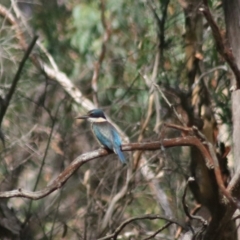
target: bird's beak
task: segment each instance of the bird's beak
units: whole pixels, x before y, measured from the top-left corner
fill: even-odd
[[[84,116],[78,116],[74,118],[76,119],[88,119],[90,117],[87,115],[82,115]]]

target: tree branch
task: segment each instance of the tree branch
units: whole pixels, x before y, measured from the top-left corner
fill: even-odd
[[[112,239],[116,240],[119,234],[123,229],[125,227],[132,222],[137,220],[141,220],[145,219],[150,220],[160,219],[170,222],[168,223],[173,223],[178,225],[182,227],[183,228],[185,228],[182,224],[175,220],[165,217],[158,215],[151,214],[147,214],[142,216],[130,218],[125,221],[118,227],[117,228],[114,232],[114,233],[111,234],[102,238],[97,239],[100,240],[105,240]]]
[[[155,233],[144,239],[145,240],[147,240],[154,239],[154,238],[157,234],[161,232],[165,229],[168,228],[172,223],[173,225],[173,222],[169,222],[167,223],[162,227],[155,232]]]
[[[231,48],[227,45],[227,41],[225,37],[221,32],[214,19],[209,9],[208,4],[206,0],[203,1],[204,5],[199,10],[203,13],[207,21],[211,28],[213,36],[214,37],[217,48],[218,51],[229,65],[232,70],[233,71],[236,78],[236,89],[239,89],[240,87],[240,71],[238,67],[232,52]]]
[[[198,140],[194,142],[195,146],[200,150],[202,154],[205,159],[206,165],[209,168],[213,168],[217,183],[219,188],[222,192],[225,197],[229,200],[231,204],[235,205],[236,207],[240,209],[240,202],[234,199],[228,189],[226,189],[223,181],[221,172],[216,153],[213,146],[210,142],[206,140],[206,138],[195,126],[191,128],[187,127],[183,127],[178,125],[170,124],[164,124],[167,126],[182,131],[184,134],[195,135]]]
[[[131,178],[132,170],[131,168],[128,168],[126,182],[120,191],[112,198],[110,202],[107,210],[103,218],[101,226],[101,231],[104,231],[108,224],[110,219],[111,219],[115,208],[115,206],[119,200],[125,196],[128,190],[129,183]]]
[[[192,178],[189,178],[184,189],[184,193],[182,197],[182,203],[184,211],[187,217],[191,220],[195,219],[196,220],[201,221],[202,224],[204,228],[206,228],[208,224],[208,223],[205,219],[200,216],[196,216],[191,214],[189,211],[188,205],[187,205],[185,200],[187,191],[188,185],[190,181],[196,181]]]
[[[25,190],[20,188],[16,190],[8,191],[4,192],[0,192],[0,198],[4,198],[21,197],[32,199],[40,199],[44,197],[54,191],[62,187],[66,182],[73,174],[76,170],[84,164],[89,161],[112,153],[105,149],[101,148],[91,152],[85,153],[76,158],[54,181],[45,188],[41,190],[32,192],[32,191]],[[199,139],[195,136],[186,136],[177,138],[169,139],[165,139],[158,141],[150,142],[136,143],[126,144],[122,145],[122,151],[133,151],[137,150],[150,151],[158,150],[162,147],[168,148],[172,147],[181,146],[194,146],[198,148],[205,158],[210,160],[211,156],[206,148]],[[226,196],[227,198],[230,196]],[[229,200],[233,201],[232,199]]]
[[[27,60],[38,38],[38,36],[35,36],[32,41],[28,48],[27,49],[23,57],[21,62],[20,63],[16,74],[14,78],[11,86],[8,93],[7,94],[1,105],[0,118],[0,126],[1,126],[3,119],[8,108],[9,104],[16,89],[18,81],[19,81],[22,71]]]

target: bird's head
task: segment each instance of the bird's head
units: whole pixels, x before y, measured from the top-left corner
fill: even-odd
[[[88,115],[80,116],[76,117],[76,119],[85,119],[91,122],[103,122],[107,121],[105,116],[102,110],[100,109],[94,109],[90,111],[86,114]]]

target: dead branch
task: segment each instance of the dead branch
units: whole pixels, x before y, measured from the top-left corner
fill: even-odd
[[[149,220],[161,219],[170,222],[168,223],[173,223],[178,225],[182,227],[183,228],[185,228],[182,224],[175,220],[167,218],[168,217],[159,216],[161,215],[147,214],[149,215],[145,215],[137,217],[130,218],[125,221],[118,227],[117,228],[114,232],[114,233],[111,234],[102,238],[97,239],[100,240],[105,240],[112,239],[116,240],[119,234],[124,228],[125,227],[132,222],[138,220],[148,219]]]

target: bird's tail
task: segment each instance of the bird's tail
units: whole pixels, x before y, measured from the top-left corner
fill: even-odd
[[[114,149],[116,154],[117,154],[122,164],[126,164],[127,162],[125,157],[123,153],[120,148],[121,147],[118,147]]]

